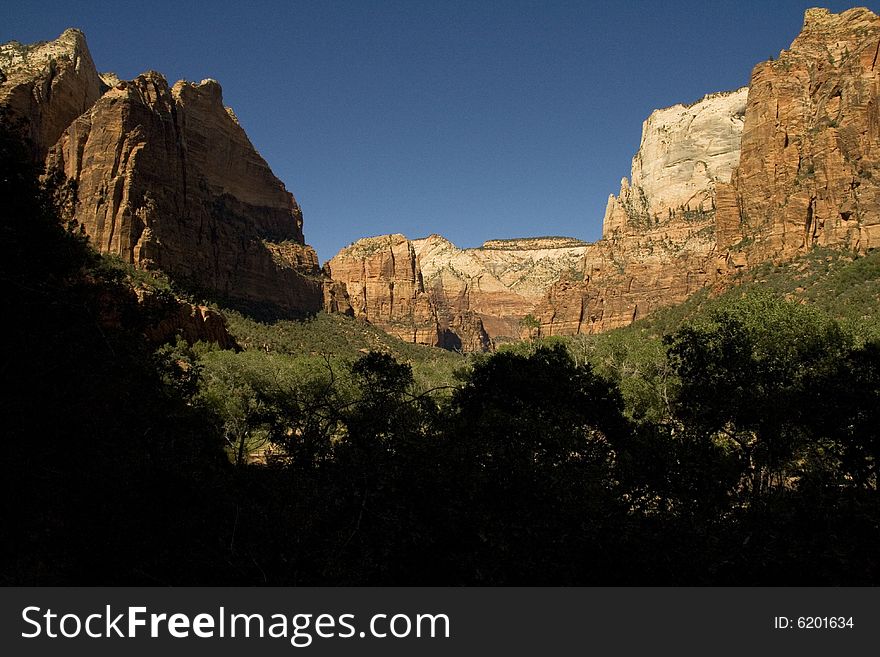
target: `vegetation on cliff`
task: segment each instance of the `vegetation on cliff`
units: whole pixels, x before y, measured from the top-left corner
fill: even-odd
[[[179,341],[153,351],[140,332],[145,323],[125,271],[94,254],[74,224],[64,227],[66,187],[55,179],[41,184],[25,150],[5,124],[0,135],[0,197],[4,207],[0,259],[5,307],[3,372],[12,385],[1,401],[7,446],[3,490],[2,582],[14,584],[869,584],[880,583],[878,477],[880,450],[880,344],[876,333],[877,265],[875,253],[860,258],[818,251],[787,266],[757,271],[727,292],[703,295],[624,330],[594,337],[531,341],[495,354],[469,357],[403,343],[346,318],[320,315],[309,322],[261,324],[240,315],[228,315],[239,350]]]

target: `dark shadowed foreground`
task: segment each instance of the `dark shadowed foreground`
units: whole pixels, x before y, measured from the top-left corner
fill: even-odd
[[[880,346],[818,310],[767,294],[746,294],[669,333],[653,370],[619,378],[593,367],[560,343],[480,356],[463,365],[450,385],[427,388],[408,364],[376,350],[309,374],[287,369],[257,349],[241,352],[179,342],[156,349],[143,338],[151,319],[134,294],[129,273],[95,254],[74,225],[64,224],[74,190],[61,180],[40,181],[14,131],[5,124],[0,139],[0,286],[3,292],[2,369],[6,391],[0,401],[5,446],[2,482],[2,583],[20,584],[877,584],[880,517],[877,464],[880,453]],[[662,369],[662,394],[632,394],[634,379],[653,390]],[[266,447],[258,465],[246,458],[256,440]]]

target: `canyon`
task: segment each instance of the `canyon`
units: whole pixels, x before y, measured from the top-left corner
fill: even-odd
[[[880,17],[860,7],[836,14],[820,8],[806,11],[802,31],[778,58],[756,65],[746,88],[706,95],[695,102],[656,110],[645,120],[630,174],[608,200],[601,239],[593,244],[560,236],[488,241],[478,248],[460,248],[438,234],[415,239],[399,234],[364,238],[344,248],[321,268],[314,250],[305,243],[301,208],[253,146],[231,110],[223,106],[221,86],[215,80],[170,83],[152,70],[126,82],[97,72],[82,33],[69,29],[53,42],[26,46],[14,42],[0,46],[0,105],[25,120],[35,160],[76,183],[77,201],[73,217],[98,251],[117,255],[135,267],[165,271],[178,285],[235,307],[279,317],[301,317],[322,310],[347,314],[369,322],[406,341],[461,351],[484,351],[508,341],[543,336],[597,333],[626,325],[662,307],[681,302],[699,289],[729,285],[732,274],[762,262],[787,260],[818,245],[864,252],[880,245],[880,159],[880,68]]]
[[[511,337],[589,334],[624,326],[662,307],[679,303],[706,286],[723,287],[731,282],[731,274],[762,262],[787,260],[819,244],[862,253],[879,245],[880,215],[876,169],[880,125],[877,56],[880,40],[880,19],[868,9],[856,8],[837,14],[819,8],[806,11],[802,32],[778,58],[755,66],[748,87],[708,95],[694,103],[657,110],[643,123],[640,148],[633,158],[630,179],[623,178],[619,193],[608,198],[601,241],[568,247],[565,238],[549,244],[546,259],[539,266],[530,240],[512,240],[503,250],[489,242],[480,249],[458,249],[438,236],[413,241],[427,292],[439,316],[452,317],[476,311],[491,340]],[[514,263],[521,263],[536,280],[523,286]]]

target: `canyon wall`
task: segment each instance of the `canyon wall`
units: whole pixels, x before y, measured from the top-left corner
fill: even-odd
[[[742,153],[734,180],[739,216],[742,236],[754,241],[749,256],[755,261],[790,257],[814,245],[838,246],[862,251],[880,246],[880,94],[880,18],[867,9],[857,8],[835,15],[823,9],[807,10],[802,32],[777,59],[757,65],[752,74],[742,141]]]
[[[623,178],[619,195],[609,197],[603,224],[603,239],[585,249],[581,269],[568,274],[552,285],[536,310],[543,336],[601,332],[626,325],[661,307],[680,302],[724,272],[742,265],[739,258],[718,249],[717,236],[727,228],[718,228],[716,210],[719,204],[726,208],[731,202],[730,180],[738,163],[748,89],[710,94],[695,103],[657,110],[643,123],[640,147],[632,161],[631,181]]]
[[[291,317],[314,313],[322,307],[325,284],[314,250],[304,243],[301,208],[250,142],[231,110],[223,106],[220,84],[210,79],[197,84],[181,81],[171,87],[161,75],[150,71],[128,82],[98,74],[81,31],[67,30],[55,41],[27,46],[14,42],[0,46],[0,105],[14,116],[25,118],[38,162],[44,155],[48,173],[59,172],[75,183],[78,197],[73,216],[98,251],[116,255],[140,268],[162,269],[186,289],[250,310]]]
[[[162,269],[181,285],[216,296],[234,305],[272,307],[285,314],[307,313],[320,309],[322,294],[316,253],[303,242],[301,209],[255,150],[232,114],[223,106],[220,85],[211,79],[198,84],[179,82],[171,88],[160,74],[151,71],[130,81],[120,81],[65,130],[47,157],[48,170],[57,169],[77,184],[78,200],[75,217],[100,252],[115,254],[139,267]]]
[[[570,238],[554,237],[488,241],[478,248],[460,249],[443,237],[433,236],[413,241],[426,288],[442,318],[451,319],[468,312],[474,313],[481,321],[489,337],[496,341],[519,339],[523,333],[522,320],[533,311],[552,285],[563,273],[580,268],[586,244]]]
[[[485,351],[500,342],[520,339],[529,333],[522,320],[533,312],[550,288],[564,272],[576,271],[581,267],[586,244],[575,239],[554,237],[491,241],[478,248],[461,249],[438,234],[411,241],[401,234],[362,239],[343,250],[326,264],[325,270],[337,286],[341,285],[354,314],[404,339],[464,351]],[[341,294],[337,291],[325,300],[326,310],[337,310]]]
[[[609,197],[603,224],[603,238],[611,238],[615,232],[629,233],[648,230],[667,223],[709,221],[715,208],[715,188],[717,183],[729,183],[739,158],[748,88],[744,87],[735,91],[711,94],[690,105],[678,105],[654,111],[643,124],[640,146],[632,161],[631,180],[623,179],[619,195]]]
[[[162,268],[179,281],[245,305],[270,305],[292,315],[323,309],[355,315],[407,341],[462,350],[486,350],[495,343],[534,335],[526,316],[537,317],[540,335],[594,333],[625,325],[661,307],[677,303],[709,284],[724,284],[730,273],[763,261],[787,259],[819,244],[863,251],[880,245],[880,106],[880,18],[864,8],[836,14],[808,9],[802,32],[778,58],[755,66],[748,88],[708,95],[696,102],[655,111],[644,121],[639,149],[618,195],[609,197],[600,241],[589,245],[566,237],[489,241],[479,248],[461,249],[438,235],[413,241],[400,234],[363,239],[341,251],[320,272],[314,251],[304,243],[300,208],[249,142],[231,111],[223,107],[220,86],[212,80],[169,86],[158,73],[147,73],[130,82],[98,77],[81,34],[68,29],[57,42],[27,46],[13,43],[0,47],[0,104],[29,119],[33,142],[52,168],[76,180],[80,191],[76,217],[99,250],[117,254],[138,266]]]
[[[106,88],[95,67],[82,32],[69,28],[54,41],[26,45],[14,41],[0,45],[0,106],[9,109],[14,116],[27,121],[27,134],[31,141],[35,160],[42,161],[48,151],[74,119],[90,108]]]
[[[619,196],[610,198],[603,224],[603,239],[586,250],[582,276],[564,278],[552,287],[538,312],[542,335],[598,332],[625,325],[660,307],[680,302],[707,284],[725,284],[727,274],[763,261],[788,259],[819,244],[860,251],[880,246],[880,191],[876,169],[880,152],[880,110],[878,106],[880,19],[867,9],[854,9],[838,14],[815,8],[806,12],[802,32],[779,58],[755,66],[749,86],[731,93],[710,95],[692,106],[677,106],[656,112],[644,123],[641,146],[633,161],[631,183],[624,178]]]
[[[362,239],[346,248],[325,264],[324,271],[338,285],[342,285],[345,290],[335,289],[332,297],[336,303],[343,296],[354,317],[367,321],[406,341],[433,346],[442,346],[441,331],[436,312],[429,296],[425,293],[423,281],[412,243],[404,235],[395,234]]]

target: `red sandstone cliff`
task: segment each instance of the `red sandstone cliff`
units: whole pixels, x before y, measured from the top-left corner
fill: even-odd
[[[13,42],[0,46],[0,106],[27,121],[37,160],[46,159],[48,172],[61,172],[76,183],[77,199],[74,216],[100,252],[116,254],[138,267],[163,269],[180,285],[241,306],[293,317],[321,309],[325,281],[320,272],[315,251],[304,243],[301,212],[296,202],[254,148],[231,111],[223,106],[220,85],[210,79],[198,84],[179,82],[171,88],[159,73],[149,72],[129,82],[108,78],[111,88],[98,75],[81,31],[67,30],[55,41],[31,45]]]
[[[161,269],[179,282],[238,304],[271,306],[286,314],[310,313],[322,307],[322,287],[316,254],[303,240],[301,209],[250,143],[241,127],[222,103],[221,86],[211,79],[198,84],[179,82],[171,89],[161,75],[151,71],[129,82],[119,82],[67,128],[46,158],[50,170],[57,169],[77,183],[78,201],[75,216],[100,252],[117,254],[139,267]]]
[[[880,18],[867,9],[857,8],[835,15],[823,9],[807,10],[802,32],[778,59],[757,65],[752,74],[745,120],[740,163],[733,179],[739,208],[731,208],[730,223],[739,220],[741,235],[754,240],[749,257],[755,261],[787,257],[817,244],[864,250],[880,246],[880,38]]]
[[[39,161],[45,157],[46,153],[75,118],[87,110],[99,98],[105,87],[100,78],[91,57],[83,33],[74,29],[68,29],[54,41],[25,45],[14,41],[0,45],[0,105],[9,109],[15,115],[28,121],[28,133],[34,148],[34,157]]]
[[[363,239],[342,250],[325,265],[325,271],[336,284],[344,286],[344,294],[354,316],[365,320],[406,341],[433,346],[442,346],[441,330],[435,309],[429,296],[425,293],[423,281],[412,244],[402,235],[396,234]],[[342,295],[338,288],[332,298],[337,301]]]

